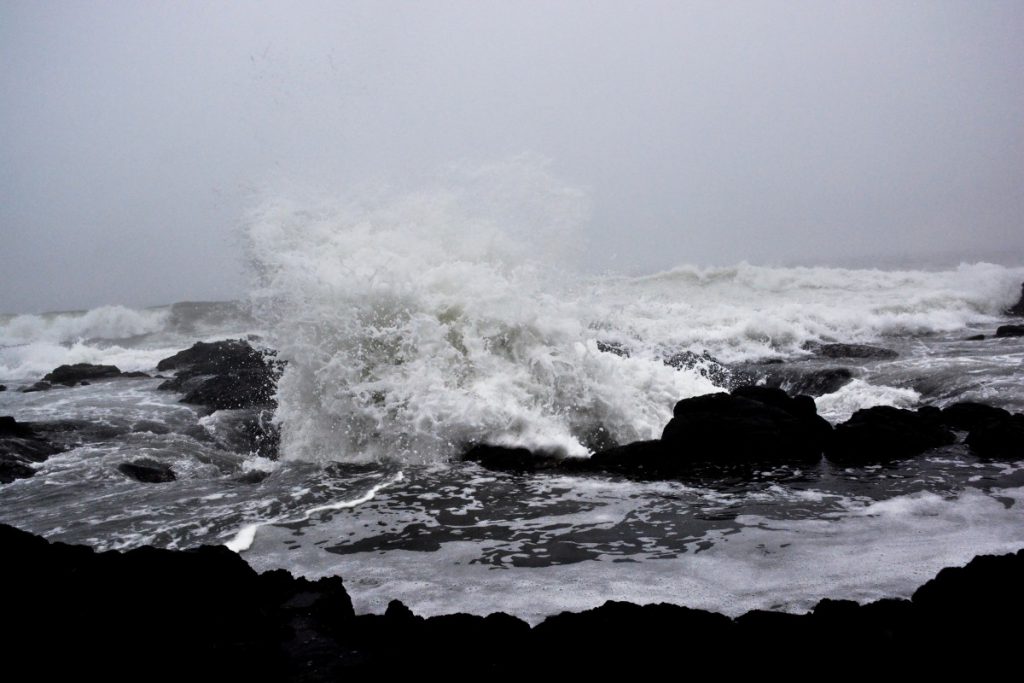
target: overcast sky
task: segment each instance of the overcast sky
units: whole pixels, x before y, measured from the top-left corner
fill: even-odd
[[[493,161],[528,152],[548,157],[557,176],[591,193],[588,265],[640,273],[681,264],[948,264],[965,260],[1024,261],[1024,2],[593,2],[181,2],[1,2],[0,9],[0,313],[237,297],[244,292],[238,227],[260,191],[277,183],[333,182],[341,186],[373,177],[399,177],[459,160]]]

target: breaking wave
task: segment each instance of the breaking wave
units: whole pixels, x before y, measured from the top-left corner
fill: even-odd
[[[270,344],[289,363],[277,389],[283,452],[286,458],[325,460],[403,459],[422,462],[449,457],[474,442],[524,446],[577,457],[609,444],[658,437],[677,399],[717,390],[697,368],[674,369],[662,360],[682,351],[708,351],[725,362],[802,355],[809,341],[872,341],[888,335],[928,334],[996,320],[1000,310],[1013,301],[1024,271],[987,264],[966,265],[944,272],[757,267],[683,268],[641,278],[584,275],[571,268],[587,214],[585,194],[560,182],[536,159],[522,159],[476,169],[456,168],[432,186],[414,191],[376,190],[362,195],[268,200],[253,213],[247,234],[255,281],[252,303]]]

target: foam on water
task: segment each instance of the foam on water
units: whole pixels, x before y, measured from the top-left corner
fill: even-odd
[[[920,398],[920,394],[913,389],[874,385],[859,379],[854,379],[835,392],[815,398],[818,413],[824,418],[834,423],[844,422],[860,409],[876,406],[892,406],[900,408],[913,408]]]
[[[561,246],[572,242],[582,210],[577,191],[557,185],[544,170],[517,164],[460,175],[461,185],[365,201],[329,201],[314,208],[281,201],[269,202],[256,214],[250,232],[253,259],[260,279],[257,301],[270,329],[270,344],[289,362],[278,388],[283,453],[289,458],[341,460],[382,457],[424,460],[448,456],[474,441],[548,449],[568,455],[586,455],[588,442],[602,429],[623,441],[650,438],[660,432],[676,399],[715,389],[704,377],[643,358],[627,358],[599,351],[600,331],[588,327],[587,303],[573,296],[558,271]]]
[[[283,452],[288,459],[363,460],[386,457],[417,461],[449,457],[474,441],[523,446],[577,456],[604,445],[657,437],[679,399],[717,389],[696,370],[675,370],[661,361],[680,351],[710,352],[725,362],[807,355],[804,344],[817,341],[867,342],[893,335],[931,334],[998,320],[999,312],[1015,299],[1024,270],[986,264],[966,265],[944,272],[757,267],[683,268],[643,278],[583,275],[570,269],[586,213],[584,194],[561,183],[533,159],[522,159],[481,169],[460,169],[420,191],[376,191],[365,196],[266,201],[253,215],[248,234],[255,279],[254,306],[274,346],[289,363],[277,389]],[[836,418],[871,402],[906,403],[912,398],[901,389],[868,389],[858,384],[822,403]],[[624,354],[607,353],[609,341]]]
[[[41,342],[64,343],[87,339],[118,339],[156,332],[166,325],[168,314],[166,309],[135,310],[121,306],[105,306],[90,310],[64,313],[30,314],[11,316],[0,316],[0,347]]]

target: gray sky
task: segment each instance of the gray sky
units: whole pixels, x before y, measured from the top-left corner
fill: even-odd
[[[529,152],[548,157],[557,176],[592,193],[587,252],[590,267],[639,272],[692,263],[914,265],[981,259],[1021,264],[1024,251],[1024,2],[478,2],[12,2],[0,5],[0,311],[16,312],[233,297],[244,292],[238,226],[259,189],[285,182],[357,183],[371,177],[399,177],[462,159],[489,161]]]

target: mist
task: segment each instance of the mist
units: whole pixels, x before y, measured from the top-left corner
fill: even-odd
[[[549,171],[588,196],[589,216],[580,247],[586,270],[645,273],[686,263],[924,267],[980,260],[1011,264],[1024,263],[1024,5],[1014,2],[651,2],[209,3],[185,2],[7,2],[0,6],[0,269],[0,312],[11,313],[245,296],[243,226],[250,209],[267,197],[294,187],[349,188],[373,181],[412,183],[453,162],[485,163],[531,154],[548,160]]]

